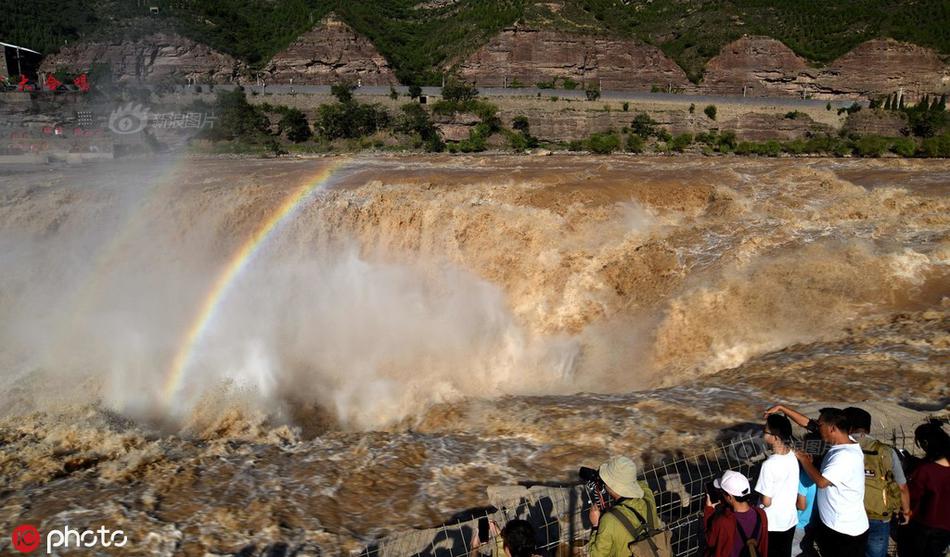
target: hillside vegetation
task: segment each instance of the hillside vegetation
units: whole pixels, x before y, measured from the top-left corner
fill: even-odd
[[[769,35],[784,42],[800,55],[816,63],[826,63],[872,37],[889,37],[931,47],[944,54],[950,53],[950,4],[943,0],[839,0],[830,3],[811,0],[550,0],[543,3],[529,0],[377,0],[362,2],[338,0],[76,0],[66,3],[57,0],[3,1],[0,39],[49,53],[59,49],[66,42],[132,29],[173,28],[187,36],[259,66],[333,11],[357,31],[368,37],[391,62],[403,83],[436,84],[441,81],[441,65],[472,51],[504,27],[517,23],[546,26],[573,32],[637,38],[657,45],[681,65],[695,82],[701,77],[703,65],[727,43],[745,34]],[[151,15],[151,6],[159,7],[159,15]]]

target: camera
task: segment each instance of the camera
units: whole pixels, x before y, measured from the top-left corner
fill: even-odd
[[[606,509],[609,505],[611,500],[607,491],[606,485],[600,477],[598,470],[586,467],[581,467],[578,472],[580,479],[584,481],[588,496],[591,506],[596,505],[602,509]]]

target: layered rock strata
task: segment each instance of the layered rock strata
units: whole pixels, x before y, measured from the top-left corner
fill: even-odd
[[[719,54],[708,61],[700,89],[703,93],[723,95],[772,96],[786,97],[791,96],[801,96],[802,85],[799,80],[800,74],[808,72],[808,66],[806,61],[781,42],[768,37],[744,37],[723,47]]]
[[[834,61],[822,70],[818,79],[819,93],[870,96],[882,95],[903,90],[906,101],[915,102],[925,93],[950,93],[950,65],[944,62],[936,52],[931,49],[890,39],[877,39],[863,43]]]
[[[40,67],[40,72],[51,72],[63,68],[75,72],[88,71],[95,64],[106,64],[110,67],[113,80],[118,83],[176,84],[209,82],[214,83],[227,83],[236,81],[245,73],[246,65],[231,56],[217,51],[208,46],[172,33],[154,33],[135,40],[83,42],[64,47],[60,52],[45,58]]]
[[[550,82],[567,78],[578,83],[578,87],[598,86],[604,89],[639,90],[682,88],[689,84],[685,72],[657,48],[635,41],[565,34],[553,31],[517,27],[506,29],[469,57],[454,66],[462,76],[482,87],[499,87],[510,86],[514,83],[532,87],[542,82]]]
[[[286,49],[275,56],[268,65],[265,71],[270,81],[276,83],[294,83],[324,85],[347,81],[364,85],[385,85],[396,84],[397,80],[389,64],[368,39],[357,33],[345,23],[331,15],[310,31],[300,37]]]
[[[944,93],[950,91],[950,65],[944,63],[936,52],[927,48],[890,39],[876,39],[863,43],[825,67],[810,67],[806,61],[781,42],[768,37],[748,36],[726,45],[719,54],[708,62],[703,80],[698,87],[699,92],[708,94],[780,97],[805,97],[835,99],[848,98],[871,98],[903,90],[906,101],[915,102],[924,94]]]

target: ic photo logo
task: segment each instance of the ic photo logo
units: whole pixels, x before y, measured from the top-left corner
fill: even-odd
[[[28,553],[34,551],[40,544],[40,534],[35,526],[24,524],[14,528],[12,535],[12,539],[13,547],[18,551],[22,553]]]
[[[122,530],[111,530],[102,525],[96,530],[88,529],[83,531],[71,528],[67,525],[62,528],[50,530],[45,537],[45,544],[46,554],[51,554],[54,549],[71,549],[102,547],[123,547],[127,545],[128,539]],[[43,537],[34,525],[24,524],[14,528],[12,535],[12,542],[14,549],[21,553],[30,553],[39,548]]]
[[[149,109],[139,104],[137,105],[130,102],[125,105],[120,106],[112,111],[109,118],[109,129],[115,133],[120,134],[134,134],[143,130],[147,125],[149,118]]]

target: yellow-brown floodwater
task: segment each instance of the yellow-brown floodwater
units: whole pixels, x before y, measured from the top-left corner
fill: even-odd
[[[703,447],[735,425],[756,420],[775,401],[882,400],[919,405],[946,405],[950,393],[950,165],[947,161],[653,157],[447,157],[333,157],[315,160],[167,159],[0,172],[0,553],[12,552],[8,534],[15,525],[122,528],[133,542],[122,554],[220,554],[281,542],[337,554],[402,528],[438,524],[460,510],[484,505],[487,485],[569,480],[576,469],[621,452],[646,461]]]

